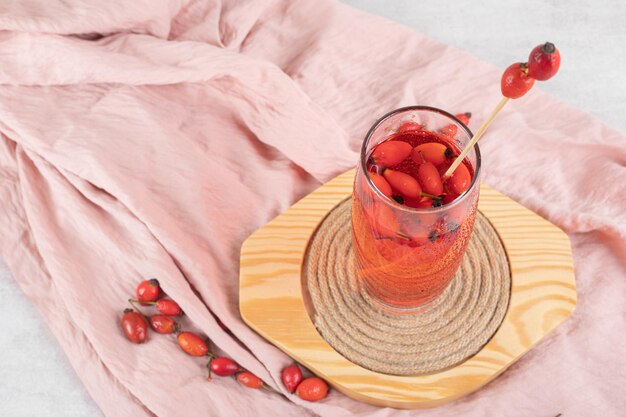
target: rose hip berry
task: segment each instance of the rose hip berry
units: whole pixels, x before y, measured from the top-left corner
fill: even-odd
[[[416,122],[409,121],[401,124],[398,130],[398,134],[399,133],[411,131],[417,131],[423,129],[422,125]]]
[[[237,373],[236,378],[239,383],[249,388],[256,389],[260,389],[263,385],[263,381],[259,377],[248,371]]]
[[[147,305],[146,302],[152,302],[157,300],[160,294],[160,288],[158,280],[153,279],[143,281],[136,287],[136,297],[139,302],[143,305]]]
[[[317,377],[311,377],[304,380],[297,386],[296,393],[301,399],[313,402],[318,401],[326,397],[328,390],[328,386],[325,381]]]
[[[550,79],[556,74],[560,66],[560,53],[553,43],[547,42],[546,43],[535,47],[530,53],[528,61],[528,76],[536,80],[543,81]]]
[[[415,178],[403,172],[386,169],[383,173],[384,177],[394,190],[403,195],[410,198],[416,198],[420,197],[421,191],[421,187]]]
[[[378,190],[384,195],[390,198],[392,197],[392,191],[391,187],[387,181],[384,177],[376,173],[370,172],[368,174],[370,178]]]
[[[459,195],[466,191],[469,187],[471,183],[472,177],[467,167],[464,163],[461,163],[447,180],[446,182],[446,186],[449,192],[455,194]]]
[[[389,167],[397,165],[405,159],[411,153],[412,147],[410,144],[400,141],[388,141],[378,144],[370,157],[370,158],[374,163],[383,167]]]
[[[132,343],[140,344],[146,342],[148,335],[148,323],[143,315],[131,309],[125,309],[121,321],[121,325],[125,335]]]
[[[448,137],[453,138],[456,134],[458,130],[457,126],[453,124],[448,124],[439,130],[439,132]]]
[[[443,187],[442,183],[441,178],[437,169],[431,162],[427,162],[420,165],[418,169],[418,180],[421,185],[424,192],[437,196],[441,195],[443,192]]]
[[[420,164],[425,161],[438,165],[442,163],[446,160],[446,151],[448,148],[443,144],[434,142],[430,142],[419,145],[414,148],[412,152],[412,158],[416,163]]]
[[[219,376],[231,376],[235,374],[239,371],[239,367],[236,362],[229,358],[225,357],[214,357],[210,362],[209,366],[210,372],[215,374]]]
[[[504,71],[501,80],[501,91],[503,96],[512,99],[516,99],[526,94],[533,86],[535,80],[528,75],[528,68],[526,64],[518,62],[511,65]]]
[[[152,315],[149,320],[151,328],[155,331],[160,334],[170,334],[175,333],[178,327],[177,323],[170,317],[165,315]]]
[[[205,356],[209,351],[207,344],[201,337],[191,332],[182,332],[178,335],[177,340],[179,345],[184,352],[192,356]]]
[[[448,124],[448,125],[441,129],[441,133],[445,135],[450,137],[454,137],[457,133],[458,129],[457,125],[453,124]],[[460,120],[463,124],[468,125],[471,117],[471,112],[468,112],[464,113],[456,114],[455,117]]]
[[[297,386],[299,385],[303,378],[302,373],[299,367],[295,364],[287,367],[282,370],[281,375],[281,379],[283,384],[287,390],[292,393],[296,390]]]
[[[457,198],[460,196],[457,194],[446,194],[441,201],[443,205],[444,205],[448,204],[452,202]]]
[[[179,305],[174,301],[170,299],[160,299],[155,303],[157,310],[163,314],[170,316],[177,316],[182,314],[182,311]]]

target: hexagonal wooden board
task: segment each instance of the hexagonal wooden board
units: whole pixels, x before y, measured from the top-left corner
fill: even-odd
[[[318,224],[333,207],[351,194],[354,177],[354,169],[337,177],[304,198],[249,237],[241,249],[240,291],[240,312],[246,323],[265,338],[328,382],[336,389],[353,398],[377,405],[399,408],[424,408],[450,402],[479,388],[492,380],[571,314],[576,304],[576,288],[569,238],[559,228],[500,193],[486,186],[481,186],[479,209],[488,217],[499,233],[508,255],[512,274],[512,290],[509,308],[500,328],[481,351],[456,367],[434,374],[419,376],[394,376],[373,372],[350,362],[332,348],[318,333],[305,309],[301,285],[301,267],[309,239]]]

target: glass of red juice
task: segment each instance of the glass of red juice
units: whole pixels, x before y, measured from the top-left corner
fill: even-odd
[[[368,293],[378,306],[393,312],[403,313],[417,311],[444,291],[456,273],[472,234],[479,194],[481,157],[477,144],[450,177],[444,180],[444,173],[472,137],[470,130],[452,114],[436,108],[424,106],[412,106],[394,110],[377,121],[369,131],[364,141],[354,183],[352,207],[352,224],[356,274]]]

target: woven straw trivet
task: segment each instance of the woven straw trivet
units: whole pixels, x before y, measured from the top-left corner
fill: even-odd
[[[417,375],[437,372],[454,366],[478,352],[488,341],[500,326],[506,312],[510,297],[511,277],[507,257],[497,232],[482,213],[477,213],[473,234],[461,265],[450,285],[441,295],[414,314],[393,314],[380,309],[366,292],[353,273],[353,260],[350,213],[352,200],[348,199],[330,211],[311,238],[302,270],[305,295],[313,322],[324,339],[336,350],[353,363],[376,372],[395,375]]]

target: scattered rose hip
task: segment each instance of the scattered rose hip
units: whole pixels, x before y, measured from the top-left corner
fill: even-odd
[[[299,385],[303,378],[302,373],[299,367],[295,364],[287,367],[282,370],[281,375],[281,379],[283,384],[287,390],[292,393],[296,390],[297,386]]]
[[[143,281],[136,287],[136,297],[139,302],[143,305],[149,305],[146,303],[155,301],[159,298],[160,292],[160,288],[158,280],[153,279]]]
[[[231,359],[226,357],[212,357],[209,362],[208,366],[210,374],[215,374],[219,376],[231,376],[236,374],[240,369],[237,363]]]
[[[302,399],[313,402],[318,401],[326,397],[328,390],[328,386],[325,381],[320,378],[316,377],[311,377],[303,380],[298,386],[295,393]]]
[[[199,336],[194,333],[190,332],[182,332],[177,335],[177,340],[179,345],[184,352],[192,356],[204,356],[208,354],[209,350],[207,343]]]
[[[169,299],[159,299],[155,304],[158,311],[165,315],[172,316],[177,316],[182,314],[182,310],[178,304],[174,301]]]
[[[165,315],[152,315],[149,320],[151,328],[155,331],[160,334],[170,334],[174,333],[178,330],[178,326],[176,322],[170,317]]]
[[[239,383],[249,388],[256,389],[262,388],[264,384],[262,380],[258,377],[252,373],[248,371],[244,371],[236,374],[236,378]]]
[[[178,304],[174,301],[170,299],[162,299],[164,298],[153,301],[146,301],[142,302],[138,300],[129,299],[128,301],[133,305],[133,303],[138,302],[142,305],[147,306],[155,306],[156,308],[161,314],[169,316],[178,316],[183,314],[182,310]]]
[[[131,309],[125,309],[121,321],[122,328],[127,339],[133,343],[140,344],[146,342],[148,335],[148,322],[142,314]]]

